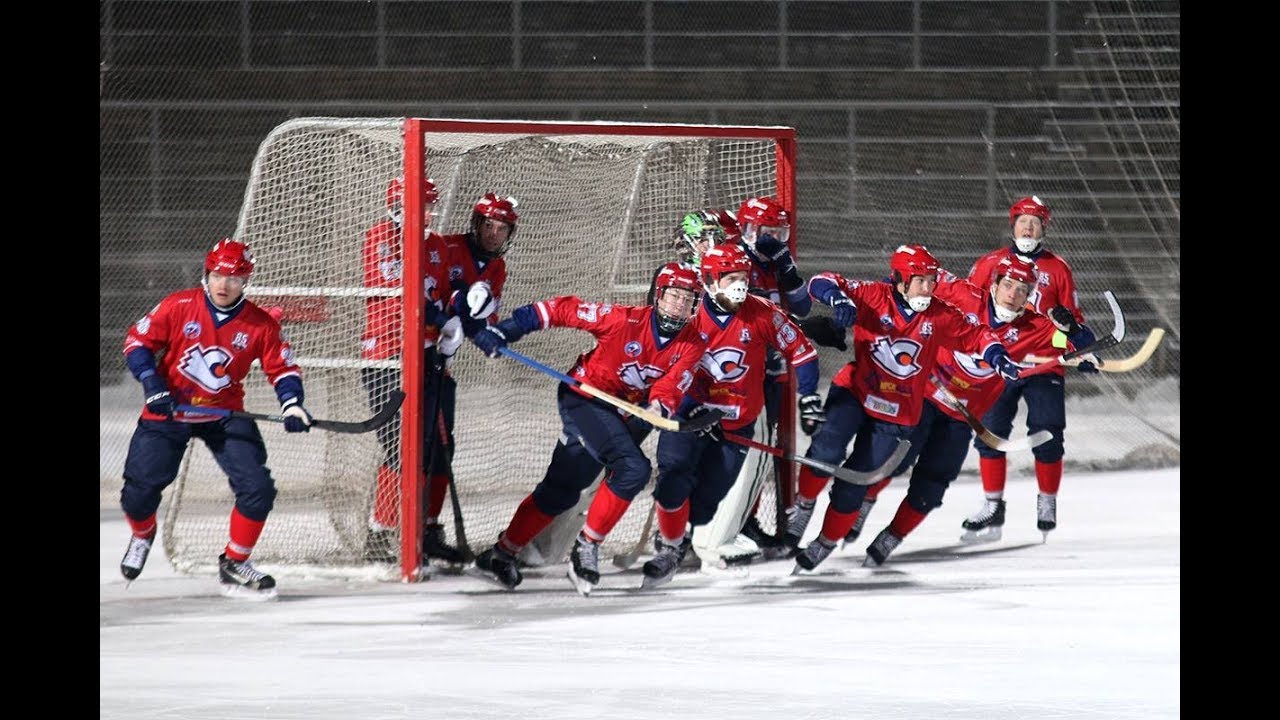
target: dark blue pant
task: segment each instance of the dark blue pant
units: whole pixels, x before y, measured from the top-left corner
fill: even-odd
[[[997,401],[982,419],[983,424],[993,433],[1002,437],[1010,437],[1020,398],[1025,398],[1027,406],[1027,433],[1031,434],[1043,430],[1049,430],[1053,435],[1052,439],[1031,449],[1037,461],[1053,464],[1064,456],[1065,402],[1064,378],[1051,374],[1043,374],[1007,384]],[[978,438],[972,442],[982,457],[991,458],[1003,457],[1005,453],[989,447]]]
[[[920,420],[910,435],[912,445],[906,457],[890,475],[895,477],[904,473],[914,463],[906,498],[909,505],[925,515],[942,504],[942,499],[949,485],[958,475],[967,456],[973,434],[967,423],[953,419],[931,402],[925,401]]]
[[[909,436],[912,427],[882,421],[866,414],[856,396],[840,385],[832,385],[823,406],[827,419],[815,434],[806,453],[807,457],[835,465],[841,464],[845,467],[860,472],[875,471],[889,459],[901,439]],[[867,487],[837,480],[832,485],[830,493],[831,507],[839,512],[848,513],[858,510],[867,491]],[[851,438],[854,442],[853,450],[846,459],[845,452]],[[818,477],[830,477],[821,471],[812,470]]]
[[[687,498],[690,502],[690,522],[695,526],[705,525],[712,519],[719,505],[737,478],[745,459],[747,448],[727,441],[718,441],[699,433],[662,432],[657,445],[658,475],[654,495],[656,501],[665,509],[674,510],[680,507]],[[748,439],[753,438],[755,422],[736,430],[726,431]]]
[[[430,461],[431,467],[426,470],[427,476],[447,474],[448,468],[435,423],[428,414],[435,405],[436,385],[440,383],[439,409],[443,411],[449,446],[453,448],[456,401],[456,381],[447,374],[441,379],[434,373],[428,371],[424,388],[424,433],[430,432],[433,439],[431,444],[424,443],[424,462]],[[386,403],[388,392],[400,388],[400,370],[384,368],[361,368],[361,381],[367,392],[370,409],[376,413]],[[383,464],[395,470],[399,470],[401,416],[399,412],[387,423],[375,431],[384,456]],[[427,366],[431,367],[434,348],[427,350]]]
[[[121,506],[127,516],[140,521],[154,514],[160,505],[162,491],[176,479],[182,457],[191,439],[198,438],[208,447],[218,465],[227,474],[239,513],[252,520],[264,521],[273,507],[276,491],[273,479],[266,465],[267,451],[256,423],[251,419],[227,418],[216,421],[195,423],[140,420],[131,439],[124,467],[124,486],[121,493]]]
[[[615,408],[601,401],[585,398],[561,384],[558,391],[558,406],[564,429],[564,433],[554,450],[544,477],[533,490],[532,495],[537,508],[548,515],[557,516],[576,505],[583,491],[590,487],[603,468],[608,468],[611,474],[605,480],[616,495],[625,500],[632,500],[646,486],[653,467],[639,445],[652,429],[652,425],[633,416],[624,420]]]

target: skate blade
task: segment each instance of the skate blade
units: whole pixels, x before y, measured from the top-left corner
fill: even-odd
[[[491,584],[506,591],[510,591],[514,590],[514,586],[508,586],[500,580],[494,575],[473,565],[463,568],[462,574],[486,581]]]
[[[278,589],[274,587],[264,590],[257,590],[234,584],[230,584],[220,583],[221,591],[224,596],[235,599],[256,602],[262,602],[274,600],[278,597]]]
[[[966,531],[960,538],[961,542],[967,544],[983,544],[997,541],[1001,539],[1003,531],[999,528],[991,528],[986,530],[974,531]]]
[[[882,566],[882,564],[875,561],[875,559],[868,555],[863,560],[862,567],[866,568],[870,568],[874,569]]]
[[[579,576],[574,572],[571,564],[567,572],[568,577],[575,590],[581,595],[588,598],[595,586],[593,584]]]
[[[794,566],[790,574],[793,576],[797,576],[802,574],[807,571],[801,566],[797,562]]]
[[[656,589],[667,584],[672,580],[675,573],[656,578],[648,576],[644,576],[639,589],[646,591]]]

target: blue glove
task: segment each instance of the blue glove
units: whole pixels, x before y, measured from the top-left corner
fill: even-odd
[[[152,413],[165,416],[170,419],[174,417],[175,404],[163,378],[156,374],[151,374],[141,381],[144,391],[145,404],[148,411]]]
[[[496,326],[491,326],[477,332],[471,339],[474,344],[486,355],[491,358],[496,358],[500,356],[499,350],[507,345],[508,341],[506,335]]]
[[[1091,362],[1087,361],[1081,361],[1077,367],[1078,371],[1085,374],[1097,374],[1099,371],[1097,367]]]
[[[757,254],[772,261],[777,262],[781,261],[784,255],[789,255],[789,249],[787,245],[770,234],[760,234],[755,242],[755,249]],[[789,258],[783,264],[793,265]]]
[[[309,412],[304,408],[299,397],[293,397],[281,404],[282,415],[284,419],[284,427],[287,433],[309,432],[313,419]]]
[[[1005,380],[1009,382],[1018,381],[1021,368],[1006,354],[1001,354],[995,360],[994,367]]]
[[[803,396],[798,400],[798,406],[802,430],[805,434],[810,436],[814,435],[826,420],[826,416],[822,406],[821,397],[816,393]]]
[[[842,328],[852,327],[856,323],[857,310],[852,301],[846,296],[840,294],[831,300],[830,304],[832,308],[832,318],[836,325]]]
[[[696,432],[698,434],[708,438],[716,442],[721,442],[724,438],[722,424],[718,421]],[[686,420],[693,420],[713,411],[713,409],[705,405],[697,405],[686,412]]]
[[[1049,317],[1055,326],[1064,333],[1069,336],[1075,335],[1080,330],[1080,326],[1075,319],[1069,309],[1062,305],[1057,305],[1049,310]]]

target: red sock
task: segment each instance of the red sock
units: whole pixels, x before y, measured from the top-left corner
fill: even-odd
[[[996,458],[980,457],[980,472],[984,491],[988,497],[1001,497],[1005,487],[1007,466],[1006,457],[1002,455]]]
[[[631,501],[625,500],[619,497],[613,492],[607,480],[600,482],[599,488],[593,499],[588,511],[583,531],[587,538],[595,542],[601,542],[608,535],[630,506]]]
[[[521,502],[505,530],[500,536],[500,541],[513,555],[518,553],[554,520],[554,516],[549,515],[538,508],[534,502],[532,493]]]
[[[373,505],[373,522],[382,529],[393,529],[398,527],[399,521],[400,494],[399,490],[400,476],[398,472],[386,465],[381,465],[378,470],[375,488],[375,495]]]
[[[802,466],[799,473],[798,482],[797,500],[803,499],[807,502],[813,502],[827,485],[829,478],[823,478],[815,475],[811,468],[807,466]]]
[[[875,502],[882,490],[890,483],[893,478],[891,476],[883,479],[875,483],[869,487],[864,499],[864,503],[867,501]]]
[[[684,536],[690,512],[690,503],[687,498],[676,510],[668,510],[657,504],[657,516],[659,531],[663,539],[672,544],[677,544],[681,542]]]
[[[126,514],[126,519],[131,528],[133,536],[142,539],[153,537],[156,530],[156,515],[153,513],[145,519],[140,521],[131,517]]]
[[[1034,465],[1040,494],[1055,495],[1059,492],[1063,469],[1063,460],[1061,459],[1051,463],[1046,463],[1036,460]]]
[[[846,536],[859,514],[858,510],[848,513],[841,513],[828,506],[824,518],[821,536],[830,544],[836,544]]]
[[[238,561],[244,561],[249,557],[264,527],[265,519],[260,521],[247,518],[234,506],[230,518],[230,526],[229,531],[230,539],[224,551],[228,558]]]
[[[927,515],[910,506],[905,497],[900,504],[894,517],[889,526],[889,531],[900,538],[904,538],[918,526]]]
[[[427,506],[425,510],[425,517],[433,521],[437,520],[442,510],[445,497],[448,491],[448,487],[449,479],[447,475],[435,475],[430,477],[429,488],[429,494],[427,500]]]

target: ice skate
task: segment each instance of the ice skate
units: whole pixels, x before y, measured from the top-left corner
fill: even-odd
[[[799,575],[801,570],[813,570],[834,551],[836,545],[820,535],[796,556],[796,565],[791,575]]]
[[[479,553],[474,562],[474,568],[483,573],[484,579],[496,582],[507,589],[513,589],[521,583],[522,575],[518,567],[518,560],[499,545],[494,546]]]
[[[147,538],[139,538],[131,535],[129,544],[120,564],[121,573],[127,581],[131,582],[139,576],[146,562],[156,534],[154,528]]]
[[[871,568],[882,566],[896,547],[902,542],[901,538],[891,532],[888,528],[884,528],[867,548],[863,566]]]
[[[396,531],[370,528],[366,533],[363,555],[363,559],[368,562],[389,563],[396,563],[399,558]]]
[[[975,544],[998,541],[1002,536],[1002,528],[1005,518],[1005,503],[1003,499],[997,500],[987,499],[979,511],[962,522],[962,528],[966,531],[960,538],[961,542]]]
[[[568,570],[568,576],[577,591],[584,596],[589,596],[591,592],[599,581],[599,544],[589,540],[583,534],[579,533],[570,554],[570,564]]]
[[[229,597],[256,600],[265,600],[274,599],[277,594],[276,583],[273,577],[256,569],[249,559],[241,561],[230,559],[224,553],[219,556],[219,579],[223,594]]]
[[[1049,495],[1041,493],[1037,497],[1037,528],[1042,531],[1043,537],[1042,542],[1047,542],[1048,533],[1056,528],[1056,495]]]
[[[423,553],[428,559],[433,558],[438,559],[453,565],[463,565],[465,561],[463,555],[458,548],[449,545],[445,542],[443,525],[437,524],[425,525],[423,537]]]
[[[859,513],[851,528],[845,536],[841,546],[842,549],[856,540],[860,535],[869,514],[875,504],[875,499],[864,498]]]
[[[653,589],[669,582],[675,575],[685,554],[683,542],[676,544],[670,544],[660,538],[658,544],[659,548],[657,554],[643,565],[643,578],[641,586],[642,590]]]
[[[783,538],[783,542],[787,549],[789,555],[794,555],[799,551],[798,545],[810,521],[814,511],[815,503],[811,501],[806,504],[803,500],[799,500],[785,511],[788,516],[786,530]]]

